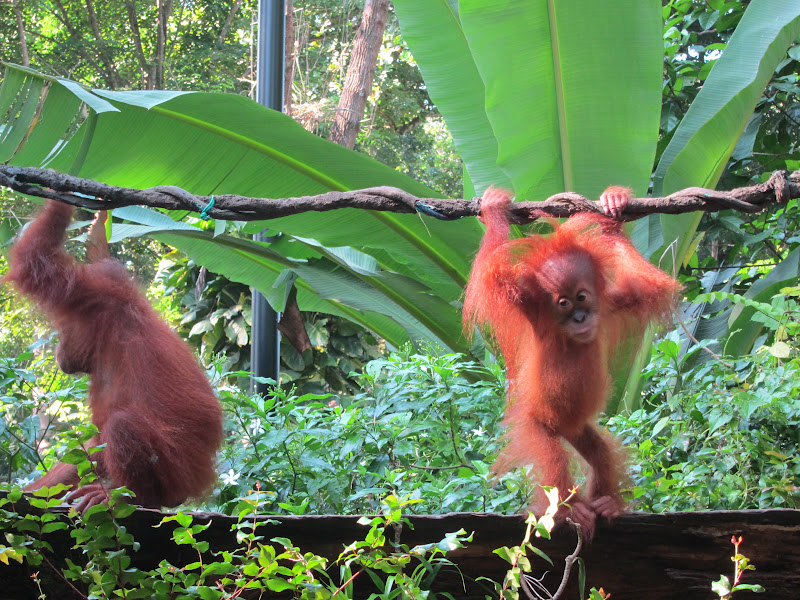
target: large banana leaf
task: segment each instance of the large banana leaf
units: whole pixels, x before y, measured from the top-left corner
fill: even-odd
[[[31,70],[7,64],[0,96],[0,114],[4,115],[0,132],[0,159],[22,166],[43,166],[116,185],[142,188],[169,183],[201,195],[231,193],[253,196],[286,197],[390,184],[421,196],[436,196],[435,192],[376,161],[316,137],[288,118],[237,95],[159,92],[110,92],[86,89],[72,82],[46,76]],[[468,349],[461,335],[457,305],[481,231],[473,218],[446,224],[423,216],[353,210],[313,213],[248,224],[247,231],[271,230],[285,234],[274,249],[245,239],[217,236],[171,222],[145,223],[145,231],[173,245],[206,266],[259,289],[279,308],[284,296],[279,278],[287,269],[299,276],[299,308],[344,315],[370,328],[395,345],[408,340],[431,343],[462,351]],[[343,258],[344,245],[371,257],[374,267],[371,272]],[[138,222],[148,221],[139,211]]]
[[[457,0],[396,0],[394,6],[402,27],[403,34],[417,61],[430,96],[445,119],[476,192],[480,194],[491,185],[510,187],[511,183],[496,163],[498,143],[483,107],[485,92],[484,84],[475,64],[459,19]]]
[[[447,122],[473,180],[490,173],[489,166],[500,165],[506,176],[481,183],[504,184],[507,177],[519,198],[538,200],[567,189],[595,198],[609,184],[625,184],[643,194],[647,189],[654,159],[659,125],[663,54],[661,4],[656,0],[617,0],[609,3],[590,0],[528,0],[460,0],[456,14],[453,1],[395,0],[395,5],[404,35],[424,75],[430,93]],[[487,120],[495,138],[487,141]],[[477,97],[483,86],[486,97]]]
[[[435,342],[442,346],[459,345],[459,339],[451,335],[461,327],[459,318],[442,299],[430,294],[426,288],[414,280],[395,273],[380,271],[375,259],[349,248],[324,248],[309,240],[285,236],[271,244],[253,244],[248,240],[201,230],[188,224],[174,222],[167,216],[138,207],[127,207],[113,211],[115,216],[136,224],[114,225],[111,243],[129,237],[148,235],[185,252],[214,272],[224,272],[229,279],[249,284],[261,291],[276,310],[283,310],[286,296],[287,273],[292,272],[300,278],[289,279],[297,289],[298,304],[306,310],[339,315],[370,328],[379,330],[386,341],[397,347],[410,340],[416,343]],[[445,320],[438,321],[432,315],[444,316]],[[370,285],[372,277],[379,285]]]

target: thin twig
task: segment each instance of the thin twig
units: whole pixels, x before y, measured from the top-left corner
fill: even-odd
[[[464,463],[446,466],[429,466],[417,465],[415,464],[410,466],[409,469],[425,470],[430,471],[439,471],[454,470],[464,468],[468,468],[474,471],[477,469],[472,465]]]
[[[577,539],[576,547],[572,554],[566,557],[565,562],[565,568],[561,583],[559,587],[553,596],[553,600],[558,600],[565,591],[571,572],[572,567],[579,557],[582,547],[583,540],[582,537],[582,528],[580,524],[567,517],[567,521],[576,529]]]
[[[576,547],[572,554],[565,558],[565,567],[561,582],[555,593],[551,595],[544,586],[541,581],[526,573],[521,573],[520,580],[521,588],[529,600],[541,600],[545,598],[537,591],[530,589],[531,583],[544,592],[549,600],[558,600],[565,591],[571,574],[571,570],[574,564],[578,559],[581,551],[583,542],[581,525],[569,518],[566,520],[576,529],[577,539]]]
[[[700,346],[702,350],[708,353],[712,357],[728,369],[733,369],[733,365],[725,360],[719,355],[715,353],[709,348],[707,346],[701,345],[701,343],[690,331],[678,311],[674,311],[674,314],[677,320],[689,339],[696,345]]]

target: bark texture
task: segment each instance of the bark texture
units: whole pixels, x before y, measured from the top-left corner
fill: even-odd
[[[284,113],[290,116],[292,115],[292,88],[294,76],[296,48],[294,21],[294,11],[293,0],[285,0],[285,26],[284,71]]]
[[[400,189],[387,186],[290,198],[253,198],[229,194],[214,195],[213,206],[209,196],[198,196],[175,186],[159,186],[143,190],[113,186],[37,167],[18,167],[0,164],[0,185],[28,195],[58,200],[65,203],[94,210],[109,210],[124,206],[137,205],[200,212],[212,218],[246,221],[270,219],[310,211],[326,211],[344,208],[355,208],[402,213],[417,213],[444,220],[480,215],[480,199],[419,198]],[[777,171],[765,183],[724,192],[701,188],[689,188],[661,198],[635,198],[630,200],[619,220],[633,221],[649,214],[679,214],[697,211],[714,212],[727,209],[748,213],[755,213],[800,197],[800,170],[792,173]],[[520,225],[544,217],[565,218],[583,211],[601,212],[599,205],[576,193],[564,192],[538,202],[526,201],[513,203],[510,212],[511,221]]]
[[[13,10],[17,23],[17,29],[20,46],[21,57],[23,66],[29,66],[29,59],[24,22],[21,6],[21,0],[13,0]]]
[[[328,140],[346,147],[352,149],[356,141],[374,77],[378,54],[381,46],[388,13],[389,0],[366,0],[361,24],[356,34],[341,97]]]

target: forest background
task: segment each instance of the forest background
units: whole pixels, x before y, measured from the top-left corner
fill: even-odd
[[[398,329],[382,315],[360,318],[345,304],[301,312],[308,344],[289,334],[281,341],[282,384],[271,399],[252,397],[236,385],[249,366],[250,292],[237,272],[229,279],[154,238],[122,236],[112,249],[140,277],[157,307],[199,351],[226,407],[228,440],[221,457],[219,491],[206,507],[231,512],[258,480],[269,492],[271,512],[355,513],[372,511],[386,493],[417,500],[410,510],[429,513],[468,510],[515,512],[525,505],[531,490],[523,473],[512,473],[495,482],[488,468],[498,450],[503,390],[502,371],[481,346],[469,346],[453,331],[450,311],[436,330],[441,301],[457,318],[458,286],[416,307],[417,287],[395,276]],[[676,270],[687,292],[683,315],[688,331],[679,326],[659,337],[638,367],[620,377],[619,393],[603,421],[631,449],[633,482],[627,493],[644,511],[798,506],[799,493],[797,335],[798,202],[791,201],[784,207],[751,217],[727,211],[702,215],[687,239]],[[388,166],[373,177],[406,175],[445,197],[471,197],[480,186],[465,176],[463,158],[403,36],[394,7],[385,2],[311,1],[289,4],[285,112],[311,134],[346,144]],[[0,4],[0,47],[5,61],[105,90],[190,90],[253,97],[255,0],[207,2],[20,2]],[[53,369],[50,328],[8,290],[4,290],[0,355],[4,357],[0,459],[5,483],[25,482],[42,460],[47,465],[71,444],[57,433],[85,421],[85,381],[62,377]],[[663,1],[658,60],[664,62],[656,159],[645,166],[658,187],[665,155],[750,5],[761,11],[764,3]],[[800,48],[795,41],[780,50],[731,153],[717,171],[719,190],[763,182],[774,170],[799,168],[796,153],[800,122],[798,67]],[[326,245],[323,259],[303,254],[328,276],[332,296],[353,283],[340,266],[371,275],[377,267],[357,252],[334,254]],[[35,204],[4,189],[2,206],[7,232],[15,229],[35,211]],[[354,111],[347,78],[363,83],[373,69],[360,119],[337,126],[335,116]],[[382,270],[405,274],[426,268],[425,256],[379,256]],[[633,235],[641,250],[658,261],[660,244]],[[624,61],[610,52],[600,57],[611,74],[617,66],[624,81]],[[358,43],[372,47],[374,58],[350,65]],[[380,299],[359,288],[361,310],[377,310]],[[371,39],[358,38],[363,18],[381,33]],[[477,240],[481,231],[475,222],[459,225]],[[727,126],[712,118],[707,123],[713,137]],[[247,230],[227,224],[225,235],[243,237]],[[739,29],[744,45],[757,20]],[[210,165],[222,149],[203,148]],[[294,301],[288,293],[277,302],[283,310]],[[437,272],[417,282],[434,287]],[[147,149],[131,148],[131,154],[147,157]],[[186,220],[213,232],[218,225],[198,223]]]

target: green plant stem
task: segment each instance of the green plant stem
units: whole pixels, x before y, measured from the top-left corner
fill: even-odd
[[[282,446],[293,474],[292,484],[291,489],[291,495],[295,492],[298,474],[291,456],[288,446],[284,440]]]
[[[259,453],[258,446],[253,438],[247,425],[242,416],[238,407],[234,412],[241,428],[244,432],[248,439],[251,447],[255,456],[260,459],[261,457]]]
[[[467,463],[460,454],[457,442],[457,437],[454,424],[454,407],[452,397],[448,400],[450,436],[453,447],[453,450],[460,463],[475,472],[477,471],[474,466],[465,464]],[[445,386],[445,390],[449,391],[448,386]]]
[[[455,465],[443,466],[432,466],[412,465],[408,468],[415,469],[433,471],[437,471],[454,470],[462,468],[468,468],[476,472],[478,471],[471,465],[463,462]]]

